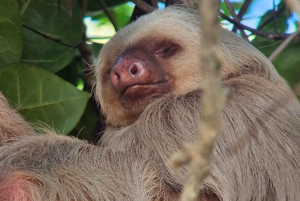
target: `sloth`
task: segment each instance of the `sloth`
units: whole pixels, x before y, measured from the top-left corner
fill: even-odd
[[[95,94],[106,120],[106,129],[96,146],[74,138],[53,134],[37,135],[25,124],[17,124],[22,120],[20,116],[8,116],[9,112],[16,114],[5,104],[0,106],[4,114],[0,112],[0,142],[4,145],[0,146],[0,200],[68,201],[115,200],[165,200],[178,200],[186,178],[187,167],[174,171],[168,163],[170,156],[182,148],[184,143],[190,143],[195,140],[201,116],[200,102],[202,93],[201,70],[202,64],[198,58],[205,49],[201,48],[201,20],[196,11],[180,7],[170,7],[164,10],[157,10],[140,18],[117,33],[101,50],[96,70],[97,83]],[[204,181],[199,196],[199,201],[270,201],[297,200],[300,195],[300,106],[298,100],[267,58],[250,44],[228,31],[220,27],[220,43],[222,68],[220,74],[224,86],[230,90],[228,100],[221,114],[220,130],[214,146],[210,173]],[[23,128],[30,134],[22,134]],[[4,126],[9,121],[10,126]]]

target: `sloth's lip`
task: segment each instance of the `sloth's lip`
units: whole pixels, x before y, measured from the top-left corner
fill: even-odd
[[[169,81],[167,80],[163,80],[165,81],[160,81],[152,83],[137,83],[127,86],[124,90],[119,93],[124,94],[125,94],[131,91],[134,91],[138,89],[139,88],[157,88],[161,87]]]
[[[146,83],[134,84],[130,86],[127,87],[123,92],[124,93],[120,93],[120,100],[121,104],[125,109],[136,110],[142,110],[153,100],[165,94],[169,93],[170,89],[170,84],[169,86],[168,81],[159,81],[161,82],[150,83]]]

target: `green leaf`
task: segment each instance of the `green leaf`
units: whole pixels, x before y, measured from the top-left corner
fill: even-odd
[[[130,20],[134,7],[130,6],[128,3],[124,3],[119,5],[118,5],[110,9],[111,14],[114,16],[118,29],[119,29],[127,25],[130,21]],[[92,20],[98,20],[99,24],[99,26],[109,24],[107,23],[111,24],[110,20],[104,12],[103,10],[95,12],[90,12],[89,15],[91,16]]]
[[[256,36],[254,40],[251,42],[253,46],[254,46],[259,50],[267,57],[269,57],[274,50],[279,46],[282,41],[277,41],[273,40],[258,36]]]
[[[88,45],[90,46],[92,51],[95,58],[98,58],[96,57],[100,54],[99,53],[103,46],[103,44],[95,43],[90,44],[92,45]]]
[[[80,119],[85,109],[88,100],[90,96],[90,94],[79,90],[75,87],[67,82],[49,72],[42,69],[22,64],[11,64],[0,69],[0,91],[6,96],[13,107],[28,121],[34,123],[39,123],[43,122],[54,128],[56,132],[63,134],[69,133],[76,125]]]
[[[114,15],[116,20],[117,26],[119,29],[127,25],[130,21],[131,16],[134,8],[130,6],[126,3],[127,4],[122,4],[115,7],[114,6],[113,12],[114,10]]]
[[[22,37],[21,20],[19,12],[18,4],[17,4],[16,0],[0,0],[0,67],[6,65],[10,63],[17,62],[20,60],[22,53]]]
[[[284,77],[289,83],[293,87],[296,83],[300,82],[300,67],[299,69],[300,63],[300,43],[298,42],[296,43],[292,43],[285,48],[274,60],[273,63],[280,75]],[[252,44],[266,56],[269,57],[282,42],[283,41],[276,41],[256,36],[256,37],[252,42]]]
[[[21,11],[22,21],[24,29],[24,46],[22,58],[22,62],[28,63],[45,69],[51,72],[56,72],[65,67],[72,59],[75,52],[74,48],[66,47],[69,46],[76,47],[81,42],[82,36],[82,15],[77,1],[73,1],[72,5],[69,0],[52,1],[46,0],[18,0]]]
[[[78,86],[79,83],[85,81],[83,80],[84,74],[82,64],[82,58],[78,56],[75,56],[72,61],[72,62],[68,64],[65,68],[57,72],[56,75],[75,86]]]
[[[25,28],[24,27],[23,32],[24,44],[23,53],[21,61],[23,63],[28,63],[28,64],[42,68],[50,72],[54,73],[62,69],[71,62],[75,54],[75,49],[64,46],[50,40],[46,40],[45,38]]]
[[[93,135],[95,133],[95,129],[97,122],[97,118],[99,121],[99,113],[97,113],[98,109],[94,103],[94,98],[90,98],[90,100],[88,101],[86,109],[79,122],[76,126],[73,131],[71,131],[69,135],[72,135],[80,139],[84,139],[90,141],[92,141]]]
[[[269,23],[265,26],[264,26],[262,30],[272,33],[283,32],[283,33],[286,31],[287,27],[287,20],[289,16],[284,12],[277,16],[276,17],[276,25],[274,21],[273,21]],[[273,10],[269,10],[263,15],[259,23],[258,27],[268,19],[274,15],[274,11]],[[277,9],[281,9],[284,5],[283,3],[280,3]]]
[[[278,71],[290,84],[292,86],[300,82],[300,56],[299,58],[300,52],[300,44],[299,42],[297,43],[293,43],[288,46],[275,58],[273,62],[275,66]]]

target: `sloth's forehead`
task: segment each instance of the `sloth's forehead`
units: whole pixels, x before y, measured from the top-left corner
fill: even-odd
[[[126,37],[130,43],[132,40],[137,41],[141,38],[146,37],[153,36],[164,37],[162,36],[169,37],[178,37],[182,38],[186,34],[194,34],[191,32],[198,32],[197,29],[200,29],[200,20],[198,15],[194,13],[188,13],[184,10],[180,9],[167,9],[163,10],[156,10],[149,14],[143,16],[139,18],[135,21],[122,29],[118,31],[115,37]]]

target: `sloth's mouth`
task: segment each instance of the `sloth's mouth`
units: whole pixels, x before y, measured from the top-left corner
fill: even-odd
[[[169,81],[165,80],[167,81],[161,81],[154,83],[137,83],[127,86],[121,93],[121,94],[134,93],[144,89],[150,88],[154,89],[155,88],[165,87],[162,85],[164,85]]]
[[[170,88],[168,84],[168,81],[159,81],[161,82],[153,83],[149,83],[135,84],[127,87],[120,95],[120,100],[123,107],[127,109],[135,109],[139,108],[141,109],[148,105],[150,101],[165,94],[169,92]]]

